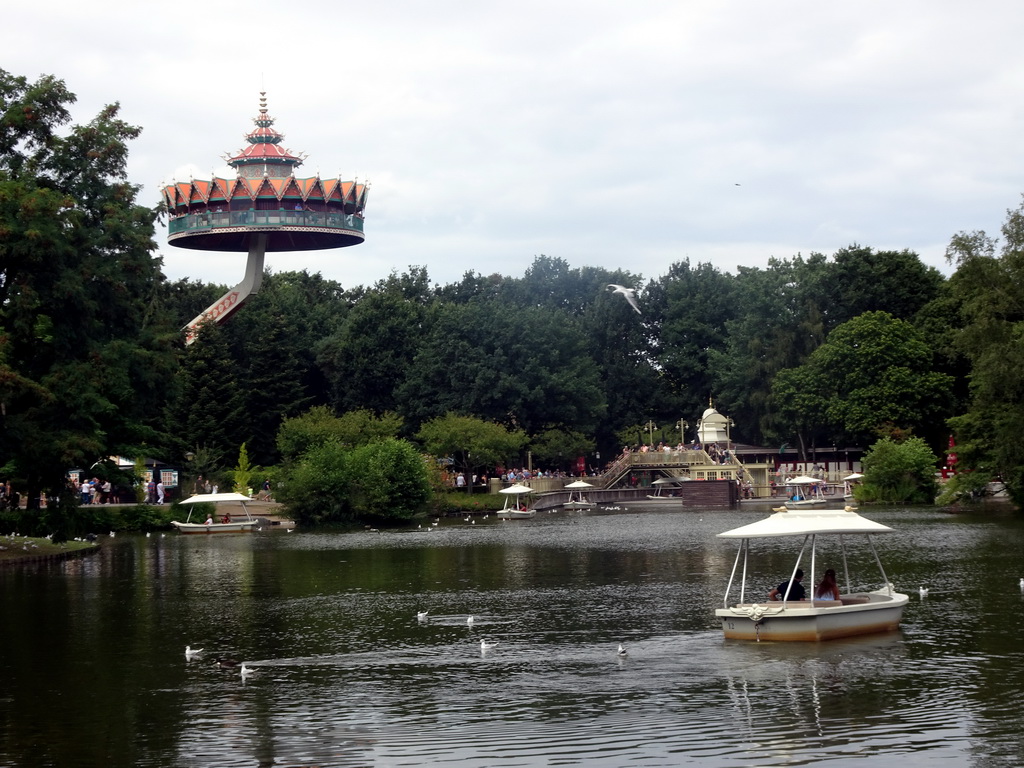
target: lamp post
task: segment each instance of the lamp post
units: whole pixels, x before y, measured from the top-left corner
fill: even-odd
[[[681,444],[685,445],[686,440],[685,436],[685,432],[689,426],[688,422],[684,419],[680,419],[676,424],[676,428],[680,431],[681,437]]]
[[[731,450],[731,429],[734,425],[734,422],[732,418],[727,418],[726,422],[727,432],[727,449]]]
[[[653,448],[653,431],[658,428],[654,423],[653,420],[649,420],[645,426],[648,429],[649,433],[650,446]]]

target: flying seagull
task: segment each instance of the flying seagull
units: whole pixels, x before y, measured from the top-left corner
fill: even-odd
[[[607,288],[613,289],[613,293],[622,294],[637,313],[642,314],[637,302],[635,295],[635,289],[616,284],[609,284]]]

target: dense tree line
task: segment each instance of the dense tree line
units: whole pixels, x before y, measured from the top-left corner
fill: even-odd
[[[139,204],[124,174],[128,143],[140,130],[119,121],[115,105],[86,125],[66,128],[72,95],[53,77],[33,83],[0,71],[0,468],[32,494],[59,491],[67,467],[87,467],[108,454],[148,455],[172,462],[198,450],[230,467],[244,442],[255,465],[270,466],[286,460],[279,438],[282,425],[318,407],[338,416],[359,410],[391,421],[392,435],[423,447],[424,426],[449,417],[477,417],[523,437],[518,461],[530,450],[544,462],[570,464],[582,451],[590,465],[621,450],[622,435],[637,435],[678,442],[681,418],[693,427],[709,401],[735,420],[734,440],[771,446],[869,445],[879,439],[919,438],[941,456],[953,431],[963,467],[1006,479],[1019,502],[1024,494],[1024,446],[1014,438],[1024,420],[1024,341],[1024,212],[1009,212],[1002,245],[980,232],[955,235],[948,253],[955,272],[948,280],[910,251],[881,251],[855,244],[831,254],[796,255],[728,273],[707,262],[676,261],[657,277],[591,267],[573,267],[561,258],[538,256],[522,276],[468,272],[456,284],[433,284],[424,266],[389,275],[371,286],[348,286],[301,270],[266,274],[263,289],[224,325],[206,327],[188,348],[177,330],[226,289],[194,280],[166,281],[153,254],[158,212]],[[637,286],[642,315],[607,288],[610,283]],[[403,455],[392,445],[380,455]]]
[[[212,443],[228,453],[245,440],[259,463],[277,463],[274,425],[317,404],[339,413],[359,409],[401,416],[401,437],[413,437],[424,423],[450,413],[472,416],[525,432],[528,450],[537,442],[549,458],[557,455],[558,434],[570,442],[582,436],[609,458],[621,449],[620,435],[651,420],[661,426],[654,438],[679,441],[678,420],[694,425],[709,401],[736,420],[736,440],[765,445],[865,445],[884,435],[916,434],[943,448],[949,432],[944,420],[958,412],[954,367],[930,341],[929,325],[918,320],[923,309],[931,321],[949,286],[939,273],[908,252],[885,253],[854,246],[834,255],[775,260],[766,268],[723,273],[710,264],[676,263],[665,275],[643,284],[637,275],[592,268],[572,268],[562,259],[540,256],[523,277],[467,274],[458,285],[432,285],[422,267],[348,290],[330,283],[310,291],[310,282],[322,279],[302,272],[267,274],[264,288],[225,326],[209,329],[183,355],[178,399],[169,412],[186,445]],[[613,282],[641,285],[642,315],[606,289]],[[195,307],[179,306],[176,318],[184,323]],[[566,463],[580,450],[576,442],[561,455]],[[184,295],[171,284],[168,296]],[[281,301],[298,294],[303,301]]]

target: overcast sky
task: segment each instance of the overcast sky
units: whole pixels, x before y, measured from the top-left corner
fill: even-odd
[[[468,271],[520,276],[538,254],[564,258],[572,265],[627,269],[645,281],[659,277],[676,261],[711,262],[724,271],[815,251],[830,254],[852,242],[878,249],[910,249],[948,274],[944,247],[957,231],[983,229],[995,236],[1006,212],[1021,201],[1024,7],[1014,0],[883,2],[587,0],[341,2],[337,0],[157,3],[136,0],[50,1],[7,4],[0,67],[33,80],[44,73],[62,78],[79,97],[74,120],[86,122],[106,103],[120,101],[123,118],[145,129],[131,146],[129,176],[143,187],[139,202],[155,206],[162,181],[208,175],[244,144],[263,88],[286,148],[309,155],[299,174],[370,181],[365,244],[341,250],[267,255],[273,271],[307,268],[350,287],[370,284],[413,265],[426,267],[433,283],[456,282]],[[242,279],[245,256],[171,248],[162,229],[157,235],[167,277],[235,284]]]

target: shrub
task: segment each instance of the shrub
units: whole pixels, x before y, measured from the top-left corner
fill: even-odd
[[[866,502],[875,501],[897,504],[902,503],[934,503],[937,491],[935,472],[938,459],[925,442],[919,438],[911,438],[899,443],[889,438],[883,438],[869,448],[863,459],[864,481],[857,494],[858,499]]]

